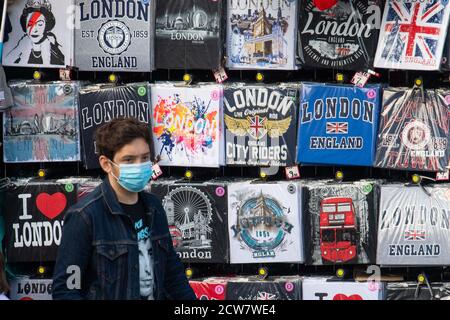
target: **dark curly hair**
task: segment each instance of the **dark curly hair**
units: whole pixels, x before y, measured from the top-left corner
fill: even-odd
[[[117,118],[105,124],[97,129],[95,133],[95,141],[99,156],[103,155],[112,160],[117,152],[123,147],[138,138],[143,138],[149,145],[151,153],[153,154],[151,141],[152,141],[150,126],[140,122],[133,118]]]
[[[20,18],[20,24],[22,28],[22,29],[26,34],[27,28],[27,19],[30,13],[39,12],[45,16],[46,20],[46,24],[45,33],[46,33],[54,28],[56,23],[53,13],[46,8],[45,7],[37,8],[29,7],[24,9]]]

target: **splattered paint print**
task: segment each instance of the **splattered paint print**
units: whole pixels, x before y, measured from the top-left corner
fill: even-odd
[[[217,167],[223,163],[223,155],[219,144],[224,141],[221,136],[221,123],[222,87],[209,85],[195,88],[181,88],[168,85],[157,85],[152,89],[153,127],[155,150],[161,157],[161,165],[180,166],[194,166]]]

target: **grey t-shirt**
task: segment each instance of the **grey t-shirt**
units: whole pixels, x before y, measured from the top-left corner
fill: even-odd
[[[154,32],[154,0],[145,1],[139,0],[117,1],[104,1],[76,0],[77,12],[76,17],[79,27],[75,29],[75,64],[81,71],[119,71],[148,72],[152,70],[154,66],[153,50]]]

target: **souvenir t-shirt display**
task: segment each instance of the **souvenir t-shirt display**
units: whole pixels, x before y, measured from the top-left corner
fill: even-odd
[[[212,278],[193,280],[189,281],[190,285],[194,292],[198,300],[225,300],[227,283],[231,278],[227,278]]]
[[[384,11],[376,55],[374,64],[376,68],[417,70],[439,70],[441,66],[441,61],[449,23],[450,11],[450,5],[448,1],[436,0],[423,1],[421,0],[387,0]]]
[[[377,182],[372,180],[340,183],[329,181],[312,181],[305,184],[305,208],[304,212],[305,228],[305,239],[306,263],[310,265],[349,264],[366,264],[375,262],[376,254],[377,219],[379,187]]]
[[[80,161],[80,137],[78,121],[78,94],[79,82],[53,82],[49,83],[15,82],[10,84],[14,102],[14,106],[5,111],[3,117],[3,158],[6,163],[50,162]]]
[[[386,283],[386,300],[450,300],[450,283],[446,282],[433,282],[429,284],[422,284],[411,282],[402,282],[396,283]]]
[[[151,116],[150,99],[150,91],[147,83],[139,83],[116,86],[117,85],[103,84],[93,85],[82,89],[79,94],[80,112],[80,123],[83,146],[83,159],[87,169],[95,169],[100,167],[94,137],[96,129],[116,118],[126,117],[127,118],[134,118],[143,123],[148,124],[150,129]]]
[[[149,72],[154,68],[154,16],[155,0],[100,1],[84,0],[75,0],[76,10],[75,23],[79,27],[75,29],[75,66],[84,71],[120,71]]]
[[[294,262],[300,263],[304,261],[303,246],[302,207],[302,189],[299,184],[285,181],[277,182],[241,182],[233,183],[228,186],[228,225],[230,244],[231,263],[271,263]]]
[[[216,69],[221,65],[222,49],[222,4],[225,0],[165,0],[156,2],[156,44],[155,48],[156,60],[156,67],[164,69]]]
[[[228,183],[220,180],[203,182],[178,182],[168,179],[162,179],[151,183],[150,188],[152,193],[159,197],[167,215],[169,228],[174,248],[182,262],[191,263],[227,263],[229,259],[228,233],[226,221],[227,217],[227,205]]]
[[[11,89],[9,87],[7,83],[6,76],[4,69],[2,65],[0,65],[0,112],[12,106],[13,106],[13,101]]]
[[[222,119],[223,88],[219,85],[213,84],[200,84],[193,86],[186,86],[173,83],[157,83],[151,87],[152,122],[153,138],[155,153],[161,157],[160,166],[205,167],[218,167],[224,164],[224,137]]]
[[[318,164],[364,166],[372,166],[374,161],[381,95],[381,90],[379,86],[369,86],[362,88],[351,86],[324,84],[303,83],[300,90],[299,125],[297,156],[297,162],[304,164]]]
[[[374,166],[389,169],[409,170],[439,172],[445,171],[450,162],[450,89],[426,89],[415,88],[411,89],[403,88],[385,88],[383,95],[383,106],[381,112],[376,155]]]
[[[303,300],[345,300],[349,301],[362,300],[383,300],[384,294],[384,284],[379,282],[366,282],[344,281],[338,281],[331,279],[316,277],[305,277],[302,281],[302,288]]]
[[[230,280],[227,284],[226,300],[301,300],[301,291],[302,289],[300,277],[291,276],[293,277],[274,277],[263,280],[251,279],[253,278]]]
[[[295,62],[295,57],[297,33],[297,14],[298,6],[297,1],[287,0],[279,1],[265,0],[259,1],[237,0],[228,0],[227,5],[227,67],[233,69],[268,69],[291,70],[296,69]]]
[[[406,186],[402,184],[395,184],[391,185],[382,185],[381,190],[381,197],[378,233],[377,264],[414,266],[419,265],[450,265],[450,185],[446,184],[424,186]]]
[[[378,39],[381,17],[383,6],[382,0],[348,0],[344,1],[310,0],[302,0],[299,12],[299,56],[301,65],[306,67],[364,71],[372,67]]]
[[[43,278],[36,279],[29,277],[18,277],[10,280],[10,289],[9,293],[11,300],[21,300],[25,301],[34,300],[52,300],[52,287],[53,279],[41,279]]]
[[[13,66],[47,68],[64,68],[67,66],[73,66],[73,24],[71,23],[72,11],[67,9],[73,5],[73,0],[17,0],[11,2],[8,6],[8,13],[12,26],[12,32],[9,33],[8,40],[4,43],[3,56],[3,65],[8,66]]]
[[[60,179],[57,180],[58,183],[65,184],[76,184],[77,186],[77,201],[80,201],[82,198],[90,193],[97,187],[102,183],[102,179],[95,177],[82,177],[78,176],[80,177],[72,177]]]
[[[450,32],[447,32],[447,35],[446,42],[445,42],[443,54],[441,67],[442,69],[447,71],[450,70]]]
[[[261,166],[283,166],[292,165],[295,160],[297,120],[297,106],[298,86],[287,84],[282,84],[278,86],[233,84],[224,88],[224,115],[226,143],[226,161],[228,165]]]
[[[5,244],[6,258],[9,263],[24,262],[44,262],[48,261],[53,262],[56,260],[57,250],[61,240],[64,215],[69,208],[77,202],[77,185],[70,183],[61,183],[54,181],[32,181],[26,179],[14,181],[5,192],[2,210],[5,222]]]

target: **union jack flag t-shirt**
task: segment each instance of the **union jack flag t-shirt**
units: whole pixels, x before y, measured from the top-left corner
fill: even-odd
[[[440,67],[448,27],[450,10],[450,5],[448,0],[388,0],[385,7],[376,56],[374,66],[381,68],[419,70],[438,70]]]

